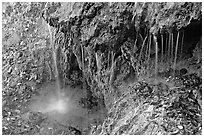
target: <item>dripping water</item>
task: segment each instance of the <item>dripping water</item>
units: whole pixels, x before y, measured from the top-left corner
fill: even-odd
[[[174,70],[173,76],[175,76],[176,63],[177,57],[177,53],[179,40],[179,34],[180,34],[178,30],[176,45],[175,53],[174,62],[173,70]]]
[[[152,35],[150,34],[149,42],[148,47],[149,45],[148,52],[148,69],[149,71],[150,69],[150,60],[151,46],[151,41]],[[148,77],[149,77],[150,73],[148,70]]]
[[[171,52],[171,34],[170,32],[169,37],[168,50],[168,59],[167,57],[168,66],[169,68],[170,56],[171,58],[170,54],[171,56],[170,50]]]
[[[114,67],[114,57],[115,55],[113,51],[112,50],[110,56],[111,54],[111,64],[110,71],[109,84],[109,91],[111,91],[112,85],[112,79]]]
[[[162,52],[161,50],[162,53],[161,58],[161,62],[163,62],[164,47],[162,46],[164,46],[163,41],[163,34],[161,34],[161,48]]]
[[[166,33],[166,40],[165,53],[165,62],[167,62],[168,56],[167,52],[168,54],[168,33]]]
[[[113,61],[113,56],[112,58],[113,54],[113,51],[110,51],[110,56],[111,60],[110,65],[110,71],[109,84],[109,92],[111,88],[111,78],[113,67],[113,63],[112,65]]]
[[[54,63],[54,68],[56,76],[55,75],[56,79],[56,82],[57,90],[56,90],[59,94],[61,87],[60,86],[59,73],[57,67],[57,56],[55,50],[56,52],[54,42],[51,29],[49,25],[48,26],[50,38],[50,42],[52,50],[53,61]]]
[[[100,117],[104,117],[103,114],[102,110],[98,113],[99,112],[90,113],[87,109],[82,107],[79,103],[84,96],[86,96],[86,92],[84,92],[79,88],[72,88],[67,86],[65,89],[65,84],[61,80],[59,76],[61,71],[59,67],[58,66],[59,57],[60,57],[58,53],[62,53],[61,50],[57,44],[60,43],[59,38],[58,40],[58,35],[54,35],[55,33],[49,25],[47,23],[48,27],[49,35],[50,47],[52,51],[53,68],[54,74],[56,78],[54,83],[49,84],[51,83],[46,84],[46,88],[42,88],[41,92],[38,93],[40,94],[32,97],[31,103],[29,107],[32,112],[40,112],[46,115],[49,123],[52,124],[56,122],[59,122],[66,126],[68,124],[71,126],[83,129],[87,127],[92,123],[93,119],[96,120],[98,119],[98,115],[100,114]],[[82,68],[84,73],[84,52],[82,48]],[[84,75],[83,73],[83,78],[85,78]]]
[[[148,50],[149,46],[149,34],[147,34],[148,39],[147,37],[147,43],[145,47],[145,48],[144,52],[145,51],[144,55],[145,63],[145,64],[148,68],[148,54],[149,48]],[[147,75],[147,70],[146,73]]]
[[[136,49],[137,45],[136,46],[138,37],[138,31],[136,34],[136,39],[134,45],[134,51]]]
[[[157,38],[158,37],[154,36],[155,46],[155,83],[156,83],[158,72],[158,45]]]
[[[150,41],[147,41],[147,44],[145,50],[145,60],[148,59],[148,49],[149,47],[148,42]]]
[[[108,60],[107,67],[108,69],[106,70],[110,70],[110,49],[109,47],[108,54]]]
[[[146,41],[147,37],[147,35],[143,41],[142,46],[140,51],[139,60],[140,62],[141,58],[141,56],[143,55],[141,55]]]
[[[183,29],[182,36],[181,48],[180,55],[180,59],[181,61],[183,51],[183,47],[184,37],[184,31]]]
[[[115,55],[113,51],[111,51],[111,63],[113,67],[114,61],[114,57]]]
[[[84,50],[82,45],[80,45],[81,47],[81,54],[82,58],[81,56],[82,61],[81,59],[82,65],[82,77],[83,81],[82,86],[83,91],[87,90],[86,89],[85,76],[85,70],[84,72],[85,66],[84,68],[85,64],[84,55]]]
[[[172,67],[174,56],[174,45],[173,34],[172,32],[171,38],[172,37],[171,41],[172,39],[171,46],[171,55],[170,60],[171,58],[170,64],[171,62],[171,67]]]

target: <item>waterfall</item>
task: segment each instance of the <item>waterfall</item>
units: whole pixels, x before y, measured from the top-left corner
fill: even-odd
[[[59,77],[59,73],[57,67],[57,56],[54,42],[51,29],[48,23],[48,27],[50,36],[50,43],[52,51],[53,60],[54,64],[54,68],[56,76],[55,75],[56,79],[56,85],[57,87],[56,90],[57,88],[56,92],[60,92],[61,89]]]

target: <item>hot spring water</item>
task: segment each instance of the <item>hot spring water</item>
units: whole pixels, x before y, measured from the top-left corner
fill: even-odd
[[[35,97],[35,98],[32,105],[32,110],[37,111],[44,113],[51,113],[56,112],[54,113],[64,114],[68,112],[68,107],[70,103],[70,100],[67,94],[66,96],[61,86],[61,84],[59,78],[59,73],[57,67],[57,56],[56,52],[55,41],[54,43],[55,38],[53,38],[52,32],[50,27],[48,24],[48,28],[50,36],[50,43],[52,51],[52,55],[54,64],[55,77],[56,79],[54,86],[52,85],[54,84],[48,85],[45,89],[41,89],[43,90],[38,93],[42,94],[38,97]],[[49,88],[47,87],[51,86],[53,88]],[[47,88],[49,89],[49,91],[47,91]],[[44,90],[46,91],[43,91]]]
[[[50,35],[50,41],[52,49],[54,66],[56,77],[56,82],[54,83],[47,83],[39,92],[40,95],[33,96],[31,100],[30,110],[34,112],[40,112],[46,115],[50,121],[56,121],[62,124],[70,125],[79,129],[82,129],[88,127],[93,120],[98,119],[102,119],[105,117],[105,113],[103,109],[99,109],[95,111],[91,114],[88,109],[82,107],[79,103],[80,102],[82,97],[86,97],[86,90],[79,88],[63,87],[59,86],[61,85],[59,77],[59,73],[57,67],[57,60],[56,49],[54,44],[54,40],[50,26],[48,24],[48,27]],[[83,64],[83,68],[84,70],[84,66]],[[84,88],[84,83],[83,86]]]
[[[81,90],[80,88],[62,87],[60,82],[58,68],[56,49],[54,40],[50,26],[48,25],[49,32],[50,36],[50,42],[52,50],[55,74],[56,80],[54,84],[53,83],[49,84],[40,90],[40,95],[33,97],[31,107],[30,105],[31,110],[36,112],[40,112],[47,115],[51,120],[57,121],[61,123],[68,123],[75,127],[82,129],[88,126],[93,119],[97,118],[102,119],[105,117],[105,113],[102,109],[95,113],[89,114],[88,110],[81,107],[79,103],[81,98],[86,97],[84,77],[83,75],[83,87]],[[173,50],[174,45],[173,44],[173,34],[169,34],[169,36],[165,36],[166,40],[162,34],[161,49],[161,57],[160,61],[163,62],[167,61],[166,59],[173,64],[173,68],[176,69],[176,64],[178,51],[179,39],[179,34],[178,32],[176,41],[175,50]],[[139,57],[141,58],[142,53],[146,42],[144,41],[148,40],[147,47],[145,52],[147,56],[147,64],[148,62],[147,69],[150,70],[151,68],[151,60],[150,55],[152,50],[151,46],[155,41],[154,47],[155,53],[154,68],[154,80],[156,84],[158,77],[158,73],[160,65],[158,65],[159,61],[159,47],[157,37],[151,35],[144,39]],[[82,71],[84,71],[84,50],[81,46],[82,56]],[[109,53],[112,55],[107,58],[113,58],[113,53]],[[148,70],[148,77],[150,74]],[[163,46],[166,42],[165,47]]]

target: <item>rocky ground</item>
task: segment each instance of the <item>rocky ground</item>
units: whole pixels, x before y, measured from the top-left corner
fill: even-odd
[[[137,82],[130,86],[126,87],[120,87],[123,92],[119,99],[114,102],[112,107],[109,111],[108,115],[103,124],[94,129],[93,130],[92,134],[108,134],[118,135],[122,134],[133,135],[176,135],[180,134],[184,135],[189,134],[202,134],[202,93],[202,79],[195,73],[183,75],[178,74],[175,78],[171,78],[171,74],[170,77],[167,71],[162,73],[166,75],[161,79],[155,83],[151,83],[149,80],[141,82]]]
[[[200,22],[202,21],[201,3],[84,3],[18,3],[20,2],[8,3],[4,2],[2,6],[2,123],[2,133],[5,135],[31,135],[35,134],[39,135],[46,134],[52,135],[75,134],[134,134],[173,135],[178,134],[183,135],[202,134],[202,38]],[[62,84],[64,93],[70,93],[66,98],[70,98],[70,94],[72,99],[71,103],[66,103],[66,107],[73,103],[73,109],[78,111],[70,113],[73,117],[56,113],[53,115],[49,115],[44,111],[44,107],[40,109],[36,106],[49,106],[52,102],[44,101],[52,98],[56,91],[56,78]],[[178,57],[175,67],[173,61],[167,59],[175,57],[173,53],[161,51],[163,42],[164,51],[170,51],[175,52],[175,46],[168,45],[176,45],[178,40]],[[82,118],[81,113],[86,113],[86,118],[85,123],[80,123],[80,120],[73,116],[77,115]],[[53,58],[53,50],[56,54],[57,62],[57,69],[59,73],[57,78]],[[158,51],[158,74],[155,76],[155,56]],[[64,120],[70,120],[73,124],[63,123]],[[159,46],[159,51],[154,49],[157,42]],[[54,41],[50,40],[50,31],[53,35]],[[54,117],[59,119],[52,121]],[[55,47],[50,47],[54,43]]]

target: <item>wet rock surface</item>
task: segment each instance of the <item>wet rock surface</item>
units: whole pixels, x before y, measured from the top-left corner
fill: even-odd
[[[186,87],[185,83],[183,88],[171,89],[166,85],[162,83],[152,86],[146,83],[137,83],[132,86],[128,87],[126,92],[116,101],[113,104],[113,105],[109,111],[107,117],[102,125],[100,125],[95,129],[93,129],[93,134],[106,134],[118,135],[122,134],[147,135],[174,135],[178,134],[182,135],[191,134],[200,134],[202,127],[202,116],[201,112],[202,110],[201,97],[199,100],[197,93],[202,91],[201,84],[201,82],[196,82],[196,78],[201,79],[195,76],[192,79],[192,75],[188,75],[179,79],[184,83],[191,80],[195,82],[193,82]],[[197,84],[198,88],[194,88]]]
[[[2,28],[3,47],[2,52],[2,130],[3,134],[54,134],[137,134],[170,135],[180,134],[184,135],[201,134],[202,130],[202,25],[202,14],[201,9],[202,3],[196,2],[166,2],[158,3],[146,2],[130,3],[132,2],[122,3],[118,2],[110,3],[105,2],[95,3],[84,2],[82,3],[61,3],[55,2],[49,3],[25,3],[15,2],[13,3],[3,3]],[[29,108],[32,97],[42,95],[41,88],[46,87],[48,83],[57,81],[58,78],[63,87],[80,88],[88,91],[78,103],[91,114],[105,106],[108,113],[104,120],[92,120],[87,128],[81,129],[75,126],[69,124],[65,125],[59,122],[52,122],[47,118],[45,114],[38,112],[32,112]],[[60,75],[56,75],[52,52],[56,53],[56,68]],[[156,55],[158,55],[158,74],[155,74],[155,67]],[[154,49],[156,44],[158,44],[158,50]],[[52,34],[53,41],[49,40]],[[83,94],[77,94],[78,97]],[[53,49],[51,45],[55,45]]]

